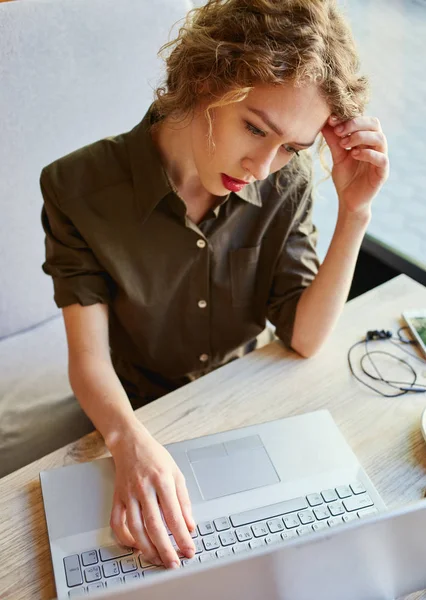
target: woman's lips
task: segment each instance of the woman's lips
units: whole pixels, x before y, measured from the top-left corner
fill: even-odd
[[[222,173],[221,176],[222,176],[222,180],[224,187],[230,191],[241,191],[245,185],[249,182],[242,182],[241,180],[237,180],[230,177],[225,174]]]

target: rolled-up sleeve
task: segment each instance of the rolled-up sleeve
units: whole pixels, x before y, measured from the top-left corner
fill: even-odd
[[[45,234],[45,261],[42,266],[43,271],[52,277],[54,288],[54,298],[56,305],[60,308],[77,303],[84,306],[99,303],[108,304],[111,300],[112,287],[110,277],[101,266],[93,252],[69,217],[61,206],[55,193],[48,173],[45,167],[42,172],[40,178],[40,186],[44,202],[41,215],[42,224]]]
[[[302,293],[313,281],[318,271],[320,264],[316,251],[317,237],[317,230],[312,221],[312,213],[313,201],[311,183],[305,186],[292,227],[283,248],[276,265],[268,303],[267,318],[276,328],[275,333],[287,347],[291,347],[291,342],[293,331],[297,305]]]

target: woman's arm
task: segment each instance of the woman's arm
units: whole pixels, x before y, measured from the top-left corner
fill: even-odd
[[[339,212],[336,227],[328,253],[314,281],[302,294],[297,306],[291,345],[297,351],[304,356],[309,357],[318,350],[332,330],[342,310],[349,291],[361,243],[371,217],[371,203],[389,175],[389,162],[387,154],[387,142],[377,118],[361,116],[342,122],[332,115],[322,130],[322,132],[331,152],[333,163],[332,176],[339,201]]]
[[[122,544],[138,547],[148,563],[168,566],[180,566],[179,558],[163,522],[164,518],[181,552],[189,558],[193,557],[195,550],[189,530],[196,528],[192,517],[190,500],[183,475],[170,455],[150,434],[135,416],[128,398],[114,369],[110,358],[108,328],[108,305],[100,303],[87,306],[72,304],[63,309],[69,349],[69,375],[71,386],[83,409],[102,435],[113,457],[116,469],[114,493],[110,524],[117,538]]]
[[[341,313],[349,292],[361,243],[370,219],[369,213],[363,216],[350,214],[341,214],[337,221],[335,231],[327,254],[312,284],[305,289],[298,301],[291,344],[292,348],[305,357],[309,357],[317,352],[333,329]]]
[[[108,326],[108,308],[106,304],[97,303],[89,306],[83,306],[75,304],[63,308],[63,312],[68,342],[69,364],[69,377],[71,386],[82,408],[103,437],[107,446],[111,452],[115,443],[133,428],[141,429],[141,425],[135,416],[131,405],[112,364],[109,349]]]

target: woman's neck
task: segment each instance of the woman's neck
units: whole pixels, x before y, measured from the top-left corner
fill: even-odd
[[[198,173],[193,156],[190,134],[190,125],[169,126],[166,120],[163,120],[155,131],[151,133],[152,139],[156,148],[159,153],[163,166],[168,176],[169,180],[180,196],[184,199],[198,199],[202,202],[209,202],[213,197],[202,185]]]

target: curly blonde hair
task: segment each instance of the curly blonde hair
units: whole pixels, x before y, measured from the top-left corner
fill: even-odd
[[[258,84],[281,85],[291,82],[295,87],[315,82],[334,115],[345,120],[362,113],[368,100],[368,79],[358,74],[359,60],[350,26],[334,0],[208,0],[206,5],[189,10],[177,38],[163,45],[158,52],[159,57],[169,48],[173,48],[166,60],[166,81],[155,90],[154,110],[159,119],[170,116],[185,118],[194,111],[201,97],[207,102],[206,114],[209,124],[209,139],[212,144],[212,124],[210,111],[215,108],[244,100],[252,88]],[[302,167],[303,159],[288,163],[289,170]],[[325,143],[323,139],[319,147],[324,149]],[[159,125],[154,122],[152,129]],[[280,187],[277,177],[275,184]]]

